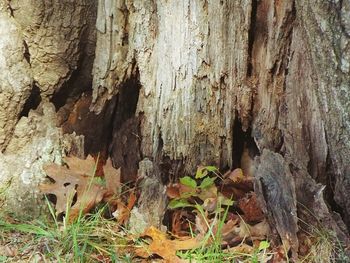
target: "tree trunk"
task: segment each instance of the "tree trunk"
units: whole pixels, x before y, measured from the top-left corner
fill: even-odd
[[[94,27],[96,20],[97,4],[87,0],[70,1],[2,0],[0,4],[0,174],[0,191],[1,199],[5,199],[4,205],[12,212],[35,215],[40,212],[40,196],[37,186],[46,176],[42,168],[43,164],[50,162],[61,162],[62,152],[74,150],[82,155],[83,140],[82,136],[68,135],[63,136],[61,130],[56,127],[57,118],[54,106],[49,101],[54,102],[57,109],[85,90],[90,89],[92,80],[91,72],[94,55],[96,34]],[[6,197],[1,197],[6,189]]]
[[[52,1],[47,9],[41,2],[16,0],[2,6],[0,23],[13,26],[1,26],[0,35],[6,35],[16,52],[0,50],[1,59],[12,65],[16,62],[17,68],[4,68],[3,72],[19,83],[0,82],[1,95],[11,91],[1,99],[0,118],[2,159],[6,160],[10,154],[16,155],[16,131],[20,129],[26,102],[33,108],[33,100],[28,100],[30,87],[36,87],[44,103],[49,98],[56,107],[59,123],[65,132],[85,135],[84,154],[106,150],[112,158],[115,167],[121,167],[123,181],[135,180],[140,173],[150,180],[139,208],[144,214],[151,208],[150,222],[161,223],[162,211],[154,214],[154,206],[164,207],[165,198],[163,188],[158,186],[185,174],[192,174],[198,165],[216,165],[223,170],[244,166],[242,155],[247,151],[254,159],[255,188],[271,224],[284,244],[296,253],[297,245],[298,218],[311,222],[310,213],[334,230],[343,241],[347,241],[347,231],[342,221],[350,228],[350,167],[347,161],[350,157],[350,39],[350,3],[346,1],[275,1],[271,0],[231,1],[216,1],[185,0],[179,1],[99,0],[97,9],[88,1]],[[81,153],[82,146],[78,137],[63,140],[61,135],[59,140],[68,141],[69,148]],[[92,98],[74,99],[84,91],[89,94],[91,67],[92,71]],[[37,146],[31,140],[20,142],[30,149]],[[96,34],[95,58],[92,66],[92,48]],[[91,28],[97,12],[96,32]],[[71,118],[85,111],[81,120]],[[7,106],[9,97],[16,98]],[[50,151],[50,160],[55,159]]]

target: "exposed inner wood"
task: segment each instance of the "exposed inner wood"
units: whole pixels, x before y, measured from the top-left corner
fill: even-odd
[[[123,182],[134,181],[142,173],[145,189],[139,202],[140,210],[160,224],[166,202],[162,185],[184,175],[193,174],[198,165],[215,165],[223,171],[239,167],[256,178],[256,191],[276,233],[275,242],[283,242],[294,255],[297,251],[297,233],[302,227],[301,219],[308,222],[312,220],[305,206],[322,222],[335,231],[339,239],[348,243],[348,230],[350,226],[350,103],[350,4],[346,1],[300,1],[259,0],[215,1],[187,0],[178,1],[102,0],[92,3],[86,0],[65,2],[54,0],[50,10],[40,1],[13,0],[0,5],[1,61],[7,62],[0,65],[0,145],[3,175],[0,181],[6,181],[13,172],[10,167],[16,167],[15,177],[19,181],[30,178],[35,183],[43,179],[34,175],[45,176],[39,168],[44,160],[59,160],[59,147],[63,144],[60,132],[72,135],[76,152],[103,154],[112,157],[114,167],[121,168]],[[17,167],[17,157],[25,158],[28,168]],[[44,156],[37,156],[36,148],[40,149]],[[59,128],[54,126],[57,116]],[[67,13],[71,14],[70,19],[65,19]]]

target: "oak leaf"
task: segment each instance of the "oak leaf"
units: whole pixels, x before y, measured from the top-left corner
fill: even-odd
[[[96,162],[94,158],[90,155],[85,159],[81,159],[77,157],[73,156],[64,158],[64,162],[67,164],[70,171],[73,171],[78,174],[90,176],[93,176],[96,168]]]
[[[152,226],[144,232],[142,236],[149,236],[152,240],[147,247],[140,248],[135,250],[136,255],[143,258],[147,258],[155,254],[163,258],[167,262],[179,263],[182,262],[188,262],[183,260],[176,256],[176,252],[180,250],[188,250],[193,249],[198,247],[202,244],[198,239],[194,238],[190,238],[179,240],[170,240],[167,235],[163,232]]]
[[[119,225],[122,225],[126,223],[130,216],[131,211],[135,204],[137,200],[136,194],[133,192],[135,191],[131,191],[126,206],[121,200],[117,200],[117,208],[113,215],[116,219]]]
[[[109,157],[106,163],[103,167],[104,176],[106,181],[106,186],[107,190],[113,194],[119,194],[120,189],[121,185],[121,168],[117,169],[116,169],[112,166],[112,162],[110,158]]]
[[[87,168],[91,164],[91,160],[87,160],[87,166],[85,169],[82,161],[77,158],[67,158],[67,162],[71,169],[55,164],[51,164],[44,167],[44,169],[48,176],[55,182],[51,184],[43,184],[39,186],[40,190],[45,194],[52,194],[56,196],[56,216],[69,210],[69,220],[72,221],[79,216],[80,212],[83,214],[89,211],[98,203],[102,200],[107,191],[104,187],[93,182],[93,177],[91,176],[85,175],[91,167]]]

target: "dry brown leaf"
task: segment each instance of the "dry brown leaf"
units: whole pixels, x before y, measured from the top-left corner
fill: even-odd
[[[93,262],[106,263],[110,263],[114,262],[110,259],[110,257],[102,255],[103,254],[91,254],[90,257],[94,260],[96,260]]]
[[[258,203],[256,195],[254,192],[251,192],[246,194],[243,198],[238,201],[238,206],[244,214],[243,219],[244,217],[245,222],[250,223],[262,221],[265,217]]]
[[[179,184],[171,184],[167,186],[166,191],[167,195],[170,199],[179,198],[180,198],[180,195]]]
[[[179,183],[174,183],[176,184],[171,184],[167,186],[167,188],[166,192],[169,198],[173,199],[175,198],[179,198],[187,194],[194,193],[196,190],[190,187]]]
[[[205,199],[203,204],[202,205],[203,209],[206,211],[210,212],[214,212],[218,206],[218,198],[216,197],[212,197],[214,198],[209,198]]]
[[[208,225],[209,219],[208,218],[204,218],[204,215],[198,211],[197,210],[195,221],[196,231],[197,231],[199,236],[204,237],[208,231]]]
[[[290,262],[287,260],[288,256],[287,254],[286,256],[287,251],[286,250],[283,246],[278,246],[280,247],[275,247],[273,250],[273,255],[272,262],[270,263],[279,263]]]
[[[17,256],[19,251],[17,250],[19,249],[13,246],[7,245],[3,246],[5,245],[0,245],[0,255],[6,257],[13,257]]]
[[[237,182],[243,179],[244,177],[242,169],[238,168],[234,170],[227,175],[227,178],[231,179],[233,182]]]
[[[143,236],[147,236],[152,239],[151,243],[147,247],[136,249],[135,251],[136,255],[143,258],[147,258],[155,254],[163,258],[167,262],[175,262],[173,263],[188,262],[183,260],[176,256],[176,252],[180,250],[187,250],[196,248],[200,246],[200,242],[195,238],[191,238],[180,240],[170,240],[165,233],[152,226],[144,232]]]
[[[203,201],[204,201],[208,199],[214,200],[212,199],[217,199],[218,193],[217,187],[214,185],[211,186],[201,191],[198,195],[199,198]]]
[[[226,236],[225,240],[228,244],[233,245],[231,244],[236,244],[247,238],[248,238],[253,241],[257,241],[266,239],[266,236],[270,233],[270,229],[268,224],[265,220],[253,226],[251,226],[246,223],[242,220],[240,220],[238,224],[233,224],[233,223],[225,227],[226,226],[223,227],[229,231],[225,234]]]
[[[106,181],[106,186],[107,190],[114,194],[119,194],[119,192],[121,184],[121,169],[115,169],[112,164],[112,162],[110,158],[109,157],[106,163],[103,167],[104,176]]]
[[[246,191],[238,189],[237,189],[231,184],[223,184],[220,189],[220,192],[227,198],[229,198],[235,200],[239,200],[239,199],[244,197],[246,193]],[[231,183],[231,182],[232,181],[228,182]]]
[[[102,200],[107,191],[103,187],[92,182],[92,177],[79,174],[63,166],[55,164],[45,166],[44,169],[48,176],[54,180],[55,182],[51,184],[43,184],[38,188],[45,194],[54,194],[57,199],[55,207],[57,215],[66,211],[67,205],[71,206],[69,209],[69,220],[72,221],[78,216],[81,209],[83,214],[86,213],[98,203]],[[73,199],[76,194],[76,202],[72,204]],[[81,171],[84,169],[79,169],[77,170]]]
[[[117,209],[113,214],[114,217],[116,218],[119,225],[122,225],[126,223],[130,216],[130,213],[136,202],[137,198],[134,192],[135,191],[131,191],[129,197],[127,205],[125,205],[122,201],[118,200],[117,203]]]
[[[193,218],[193,215],[186,210],[182,209],[178,210],[174,210],[172,216],[172,233],[176,236],[188,236],[188,234],[190,230],[190,226],[189,222],[191,218],[191,215]]]
[[[76,174],[93,176],[96,166],[96,162],[94,159],[90,154],[86,159],[81,159],[77,157],[73,156],[64,158],[65,163],[68,165],[70,171],[74,171]]]
[[[263,220],[263,221],[259,223],[252,226],[249,226],[249,231],[252,239],[255,240],[264,240],[270,233],[270,228],[268,222],[265,220]]]
[[[225,242],[230,243],[236,236],[237,238],[237,234],[235,231],[235,227],[238,223],[239,222],[239,218],[237,217],[238,218],[228,220],[224,225],[222,228],[221,232],[222,234],[222,240]]]
[[[245,254],[252,255],[254,253],[255,249],[254,247],[246,244],[244,243],[242,243],[236,246],[225,249],[224,252],[233,253],[241,254]]]
[[[247,192],[253,191],[253,182],[251,177],[244,176],[242,169],[238,168],[234,170],[229,172],[228,172],[224,175],[224,179],[222,185],[221,183],[220,191],[224,196],[228,198],[232,198],[235,200],[239,200],[239,199],[244,197]]]

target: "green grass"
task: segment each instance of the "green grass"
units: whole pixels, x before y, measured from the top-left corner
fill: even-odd
[[[315,263],[344,262],[350,262],[350,258],[345,251],[344,245],[342,243],[337,237],[336,233],[329,229],[325,228],[321,222],[317,218],[308,208],[301,204],[299,204],[305,211],[309,216],[314,218],[316,220],[312,226],[310,223],[306,222],[300,218],[298,220],[305,226],[301,229],[312,241],[312,245],[309,252],[298,261],[301,263]]]
[[[44,218],[35,221],[22,223],[9,223],[0,218],[0,234],[3,236],[10,236],[15,233],[19,234],[17,240],[21,240],[18,253],[24,257],[30,257],[26,251],[38,252],[44,256],[46,260],[60,262],[97,262],[90,255],[98,255],[108,257],[114,262],[118,260],[123,260],[123,258],[118,258],[117,253],[118,248],[125,247],[127,243],[126,238],[121,235],[121,232],[117,231],[117,227],[116,222],[103,218],[104,209],[100,209],[97,213],[88,215],[80,218],[71,224],[65,223],[60,223],[55,219],[50,221]],[[6,262],[3,255],[0,262]],[[11,245],[15,245],[13,241]]]
[[[107,208],[103,207],[92,214],[81,216],[75,221],[71,223],[64,219],[63,222],[59,222],[53,213],[53,209],[50,204],[48,210],[52,212],[51,217],[43,217],[34,221],[26,221],[18,222],[8,218],[0,217],[0,246],[6,244],[18,248],[18,254],[12,258],[0,254],[0,262],[29,262],[37,253],[48,262],[98,262],[96,256],[109,258],[113,262],[134,262],[131,245],[135,248],[146,244],[141,240],[131,240],[130,233],[124,229],[120,229],[115,221],[104,218],[104,214]],[[191,250],[178,252],[178,256],[191,262],[233,262],[256,263],[265,262],[271,254],[267,250],[269,244],[263,241],[260,243],[260,247],[247,252],[236,250],[226,250],[221,247],[222,240],[221,231],[227,215],[227,208],[223,213],[218,212],[212,222],[206,222],[209,229],[203,238],[202,246]],[[349,262],[339,241],[335,240],[333,234],[327,229],[312,227],[308,234],[313,240],[310,252],[297,262],[303,263],[320,262]],[[204,209],[199,205],[195,208],[203,215]],[[213,231],[216,225],[219,231]]]
[[[107,206],[102,207],[91,214],[83,215],[81,209],[78,218],[72,222],[68,221],[72,196],[67,201],[65,216],[62,221],[58,220],[54,209],[47,199],[49,213],[34,221],[28,221],[23,218],[16,220],[4,215],[0,217],[0,262],[40,262],[34,258],[38,256],[44,262],[98,262],[97,256],[102,260],[107,259],[113,262],[135,262],[133,251],[136,247],[147,246],[147,241],[140,239],[135,239],[126,229],[122,229],[115,220],[109,220],[104,217]],[[214,217],[210,222],[205,220],[208,229],[202,238],[201,246],[195,249],[184,251],[178,251],[177,255],[181,258],[193,262],[231,262],[254,263],[266,262],[272,255],[268,250],[270,244],[266,241],[261,241],[259,247],[244,249],[222,249],[222,230],[225,224],[230,205],[222,207],[219,201]],[[303,263],[350,262],[345,253],[340,243],[330,231],[323,228],[309,225],[308,235],[313,240],[311,248],[308,254],[298,262]],[[190,204],[204,219],[207,219],[203,206]],[[14,249],[14,255],[6,255],[1,252],[6,246]],[[188,179],[184,182],[194,186],[193,182]],[[203,168],[199,177],[205,177]],[[193,238],[196,234],[190,229]],[[208,171],[214,168],[210,167],[205,167]],[[88,189],[92,186],[91,180]],[[241,245],[245,247],[243,240]]]
[[[228,213],[228,206],[223,213],[216,212],[214,220],[210,224],[206,219],[205,222],[207,224],[208,230],[202,241],[202,245],[198,248],[190,250],[183,252],[178,252],[178,256],[183,259],[187,259],[191,262],[212,262],[216,263],[225,262],[259,263],[263,262],[267,262],[267,258],[272,255],[266,251],[270,244],[266,241],[261,242],[259,248],[253,250],[252,253],[242,253],[244,252],[226,250],[222,248],[222,229],[225,223],[226,218]],[[196,204],[196,208],[205,220],[205,212],[202,206]],[[215,227],[217,227],[217,231],[213,232]],[[191,229],[192,237],[194,234]],[[219,203],[218,205],[220,208],[221,206]],[[243,239],[242,245],[244,241]]]
[[[53,208],[49,205],[52,217],[47,218],[43,217],[35,221],[21,222],[10,222],[0,218],[0,235],[9,246],[14,246],[18,248],[18,255],[12,257],[0,256],[0,262],[27,262],[38,254],[48,262],[98,262],[96,256],[108,258],[113,262],[135,262],[129,245],[132,244],[133,248],[147,244],[142,240],[132,240],[127,230],[121,230],[115,221],[105,219],[103,216],[107,208],[103,207],[95,213],[84,216],[80,216],[76,221],[70,223],[65,219],[60,223],[55,216]],[[233,262],[238,259],[242,262],[258,263],[263,258],[263,254],[266,254],[266,250],[255,250],[252,254],[235,253],[221,249],[221,228],[223,227],[228,209],[223,213],[217,213],[214,221],[210,224],[207,222],[209,230],[204,236],[202,246],[196,249],[186,251],[178,252],[178,257],[194,262]],[[200,213],[204,213],[203,208],[199,204],[197,208]],[[214,230],[215,224],[218,229],[214,234]],[[10,236],[15,234],[15,238]],[[9,243],[10,239],[14,240]]]
[[[319,263],[340,262],[350,262],[350,258],[347,256],[343,246],[334,233],[328,229],[320,227],[310,227],[310,231],[308,234],[313,240],[310,250],[307,255],[300,259],[300,263]]]

